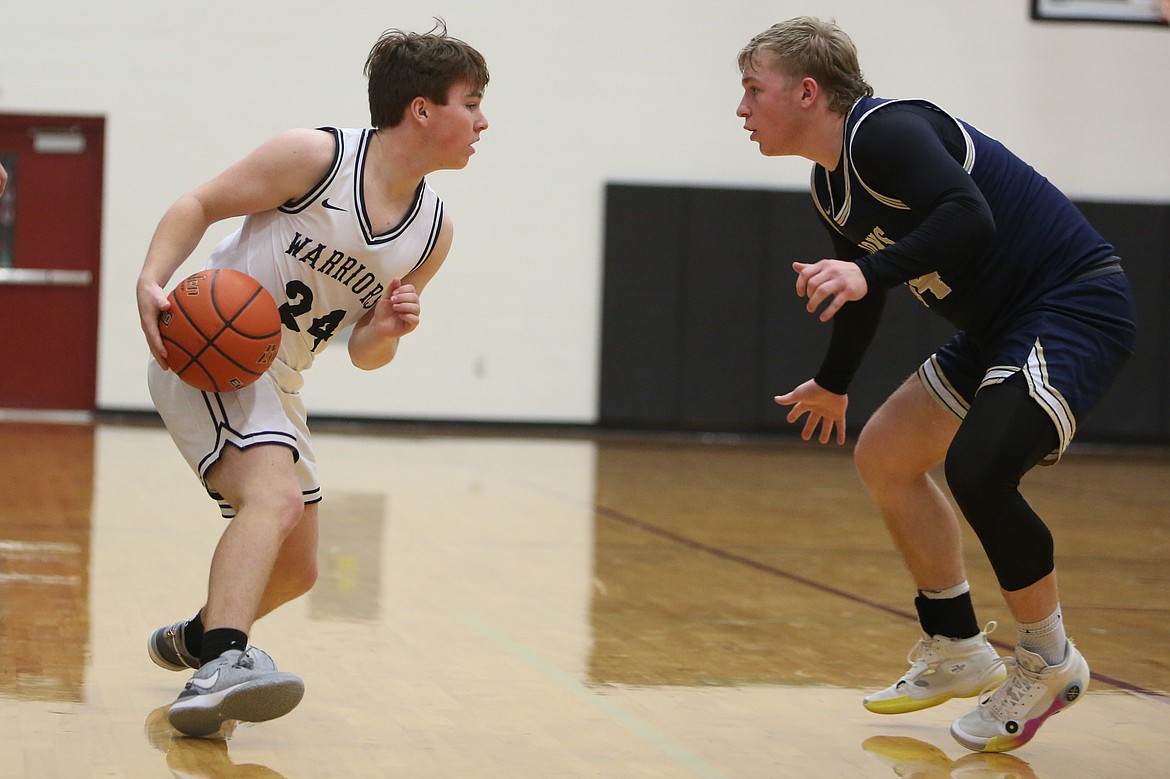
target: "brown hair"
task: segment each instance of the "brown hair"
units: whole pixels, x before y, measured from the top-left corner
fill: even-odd
[[[836,112],[845,114],[859,97],[873,96],[873,89],[865,80],[860,68],[856,48],[849,36],[834,23],[802,15],[774,25],[751,39],[739,52],[738,62],[741,73],[750,65],[764,66],[794,78],[812,77],[829,96],[829,107]],[[771,61],[760,59],[766,55]]]
[[[473,92],[482,93],[489,80],[489,74],[483,55],[461,40],[448,36],[445,23],[436,17],[436,25],[428,33],[416,33],[393,29],[385,31],[371,49],[363,71],[367,77],[371,121],[374,128],[393,127],[401,122],[408,106],[414,98],[421,96],[441,105],[446,104],[451,85],[466,80]]]

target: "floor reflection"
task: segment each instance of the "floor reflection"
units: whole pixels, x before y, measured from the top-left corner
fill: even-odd
[[[859,490],[838,490],[833,485],[855,478],[849,457],[825,457],[811,463],[804,454],[790,449],[602,442],[597,452],[594,588],[590,615],[594,636],[589,675],[593,682],[645,685],[872,684],[876,678],[859,679],[853,653],[827,652],[821,648],[839,641],[845,623],[856,649],[881,655],[916,638],[908,615],[891,617],[889,608],[845,591],[872,592],[871,584],[848,585],[869,571],[878,579],[894,554],[879,524],[856,521],[868,508],[858,501]],[[881,670],[870,664],[864,671],[872,676]]]
[[[144,725],[144,731],[149,743],[165,755],[166,764],[173,776],[183,778],[206,777],[214,779],[285,779],[285,775],[268,767],[252,763],[237,764],[232,761],[229,752],[229,742],[236,728],[234,721],[227,723],[217,736],[205,738],[190,738],[183,736],[173,729],[166,718],[168,704],[149,712]]]
[[[382,549],[386,518],[387,494],[379,492],[366,493],[340,490],[335,490],[320,504],[319,559],[320,574],[317,583],[308,595],[310,619],[371,622],[379,617],[382,592]]]
[[[865,688],[884,686],[905,669],[903,656],[919,636],[912,604],[913,585],[856,474],[847,449],[805,451],[796,446],[732,445],[630,440],[598,442],[596,459],[593,588],[589,616],[594,638],[588,673],[591,682],[642,685],[828,684]],[[1066,616],[1073,636],[1091,662],[1097,688],[1156,693],[1170,689],[1170,667],[1149,655],[1146,647],[1170,641],[1170,624],[1163,620],[1170,587],[1165,565],[1170,536],[1164,520],[1170,494],[1164,457],[1070,456],[1060,467],[1029,475],[1025,494],[1054,527]],[[963,525],[968,575],[980,620],[1008,627],[991,638],[1003,654],[1014,645],[1013,621],[976,537]],[[1102,533],[1101,517],[1110,517],[1109,532]]]
[[[29,424],[0,424],[0,449],[20,456],[6,458],[0,485],[0,694],[20,699],[82,702],[89,641],[89,578],[91,513],[94,473],[94,429],[89,426],[64,426]]]
[[[953,760],[939,747],[911,737],[893,736],[877,736],[866,739],[861,747],[880,762],[890,767],[895,775],[904,779],[1038,779],[1038,776],[1027,762],[1012,754],[972,753]]]
[[[1170,668],[1156,649],[1170,642],[1167,507],[1170,503],[1170,458],[1071,458],[1029,484],[1039,510],[1058,518],[1070,619],[1099,679],[1082,705],[1046,725],[1040,738],[1013,755],[968,755],[946,731],[965,703],[896,718],[873,716],[860,705],[861,696],[899,674],[917,630],[906,600],[907,579],[844,449],[635,439],[588,441],[510,437],[322,434],[316,438],[328,491],[322,510],[321,577],[315,591],[258,623],[254,640],[307,682],[306,700],[289,716],[200,740],[177,736],[164,716],[186,677],[154,667],[143,649],[151,630],[192,612],[202,592],[223,522],[162,429],[125,426],[45,430],[0,424],[0,718],[0,777],[370,777],[513,779],[552,776],[773,779],[777,777],[1073,777],[1091,779],[1154,775],[1170,761],[1168,696],[1133,689],[1170,690]],[[968,563],[983,618],[996,620],[994,579],[977,549]]]

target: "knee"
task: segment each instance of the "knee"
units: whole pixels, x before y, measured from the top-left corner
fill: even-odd
[[[1010,495],[1018,490],[1019,476],[1005,469],[997,458],[986,453],[973,453],[960,446],[953,446],[946,456],[944,463],[944,472],[947,485],[952,495],[960,506],[976,505],[989,500],[998,495]]]
[[[880,418],[876,417],[863,427],[855,445],[853,456],[855,467],[862,481],[871,493],[880,494],[894,485],[903,482],[913,475],[907,472],[903,459],[896,455],[897,446]]]
[[[299,485],[295,480],[274,480],[268,482],[251,484],[237,490],[219,489],[220,493],[235,510],[237,519],[246,518],[248,522],[260,522],[272,528],[279,537],[283,538],[293,531],[301,520],[305,512],[304,498]]]
[[[275,516],[279,522],[283,535],[287,536],[294,530],[301,521],[305,512],[305,506],[303,496],[298,486],[295,490],[285,490],[281,492],[275,512]]]
[[[870,432],[871,428],[868,424],[862,430],[856,442],[853,454],[854,464],[863,482],[868,486],[881,480],[886,471],[880,452],[881,448],[878,437]]]
[[[1009,591],[1021,589],[1041,579],[1053,570],[1053,538],[1048,528],[1019,492],[1020,471],[1004,463],[1003,459],[988,455],[978,455],[960,447],[948,454],[945,464],[947,484],[964,517],[980,540],[1002,588]]]
[[[304,499],[298,486],[279,489],[268,489],[245,500],[240,508],[240,513],[252,516],[260,515],[275,524],[281,538],[287,537],[297,527],[305,512]]]

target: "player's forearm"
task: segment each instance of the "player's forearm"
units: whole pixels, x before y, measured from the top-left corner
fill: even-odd
[[[835,394],[846,395],[849,386],[875,334],[884,308],[886,290],[873,288],[863,299],[846,303],[833,319],[833,329],[828,350],[814,379],[819,386]]]
[[[378,334],[373,326],[356,326],[351,333],[348,349],[351,361],[354,366],[363,370],[373,370],[383,367],[392,361],[396,355],[399,341],[399,337],[393,336],[382,336]]]
[[[932,211],[917,228],[896,243],[857,261],[870,287],[890,288],[936,271],[945,278],[962,271],[965,266],[984,251],[995,235],[995,222],[983,198],[965,193],[954,193]]]
[[[210,224],[199,201],[191,195],[184,195],[167,210],[156,229],[147,252],[140,278],[157,283],[161,286],[165,285],[179,266],[188,258],[198,245]]]

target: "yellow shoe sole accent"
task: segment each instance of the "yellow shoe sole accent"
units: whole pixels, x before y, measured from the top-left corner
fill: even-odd
[[[974,698],[990,686],[998,686],[1007,678],[1005,673],[991,680],[981,688],[965,694],[945,695],[924,699],[915,699],[908,697],[891,698],[868,701],[863,700],[863,706],[870,712],[884,715],[908,713],[934,707],[953,699]]]

